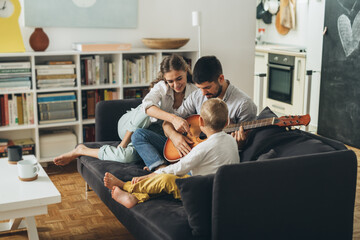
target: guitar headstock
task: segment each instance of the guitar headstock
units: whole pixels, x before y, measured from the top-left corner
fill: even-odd
[[[285,127],[290,126],[294,126],[303,125],[307,126],[309,123],[311,119],[309,114],[305,114],[307,115],[295,115],[283,116],[279,118],[275,118],[274,125]]]

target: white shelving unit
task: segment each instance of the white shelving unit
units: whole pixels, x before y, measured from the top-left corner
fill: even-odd
[[[95,119],[83,119],[82,112],[82,91],[86,90],[103,89],[111,89],[118,92],[119,99],[124,99],[124,89],[129,88],[144,87],[148,87],[150,84],[123,84],[123,60],[132,56],[136,56],[152,54],[156,55],[157,59],[158,67],[164,55],[175,53],[190,59],[193,66],[196,62],[198,54],[196,50],[190,49],[162,50],[143,48],[135,48],[129,51],[99,52],[58,51],[40,52],[10,53],[0,53],[0,62],[27,61],[31,61],[32,81],[32,89],[24,91],[4,91],[0,90],[0,95],[8,94],[29,93],[33,94],[34,120],[34,124],[28,125],[4,126],[0,126],[0,138],[5,138],[13,140],[27,138],[32,138],[35,143],[35,154],[39,162],[50,162],[53,158],[43,158],[40,154],[40,149],[39,138],[43,131],[50,130],[70,129],[76,134],[78,143],[83,142],[83,127],[87,125],[95,123]],[[47,124],[38,124],[37,93],[58,92],[71,91],[75,92],[77,97],[76,107],[77,121]],[[35,65],[44,64],[48,61],[70,61],[76,64],[76,87],[43,89],[36,89],[36,80]],[[81,81],[80,58],[85,55],[103,55],[105,59],[112,61],[114,65],[114,69],[116,84],[87,85],[81,85]]]

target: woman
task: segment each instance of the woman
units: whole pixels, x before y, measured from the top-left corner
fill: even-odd
[[[187,132],[189,129],[188,123],[183,119],[174,114],[175,110],[180,106],[185,98],[192,92],[198,88],[192,83],[192,76],[190,68],[181,56],[173,54],[164,58],[160,65],[160,70],[157,79],[152,83],[152,87],[150,91],[143,100],[142,104],[136,108],[128,112],[121,117],[118,123],[118,131],[121,142],[117,147],[106,145],[99,148],[89,148],[80,143],[74,150],[54,158],[53,162],[57,165],[66,165],[77,158],[83,155],[98,158],[101,160],[111,160],[126,163],[135,162],[141,159],[131,143],[131,136],[134,131],[139,128],[148,128],[157,132],[162,132],[161,119],[172,123],[175,129],[181,132]]]

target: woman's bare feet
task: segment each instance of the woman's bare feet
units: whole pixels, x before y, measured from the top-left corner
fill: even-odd
[[[77,158],[82,155],[82,151],[87,148],[87,147],[82,144],[79,144],[76,148],[71,151],[54,158],[53,161],[55,165],[58,165],[63,166],[69,164],[69,163]]]
[[[112,191],[112,198],[119,203],[128,208],[132,208],[133,207],[138,203],[138,199],[136,197],[129,193],[122,190],[118,187],[117,186],[113,186]]]
[[[104,186],[111,190],[112,190],[114,186],[120,186],[118,187],[123,188],[124,184],[124,182],[117,178],[112,174],[108,172],[106,172],[103,181],[104,179]]]

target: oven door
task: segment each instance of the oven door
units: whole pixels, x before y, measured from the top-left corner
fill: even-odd
[[[287,66],[276,64],[270,64],[269,62],[268,67],[268,77],[268,98],[282,102],[290,104],[292,104],[292,90],[293,80],[292,82],[293,76],[293,67],[291,66]]]

